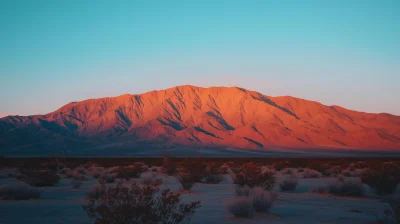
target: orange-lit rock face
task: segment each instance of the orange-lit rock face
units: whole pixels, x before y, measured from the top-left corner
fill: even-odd
[[[120,144],[146,142],[163,145],[218,146],[254,149],[265,149],[277,147],[310,148],[347,148],[370,149],[400,149],[400,117],[387,114],[372,114],[353,111],[336,106],[326,106],[319,103],[292,97],[271,97],[255,92],[235,87],[228,88],[222,87],[203,88],[191,86],[180,86],[164,90],[150,92],[138,95],[124,95],[117,97],[94,99],[68,104],[56,111],[45,115],[22,117],[7,117],[0,120],[0,148],[28,147],[33,144],[46,144],[50,142],[57,146],[62,143],[63,147],[85,147],[85,145],[108,143]]]

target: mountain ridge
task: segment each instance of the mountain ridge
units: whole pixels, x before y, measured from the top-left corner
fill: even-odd
[[[50,152],[54,148],[59,148],[79,150],[110,145],[109,150],[113,150],[115,145],[121,145],[132,150],[139,145],[159,148],[182,147],[228,147],[257,150],[270,150],[276,148],[300,148],[361,149],[365,150],[378,149],[386,149],[395,150],[400,149],[400,116],[383,113],[376,114],[354,111],[335,105],[327,106],[320,103],[290,96],[273,97],[239,87],[212,87],[206,88],[189,85],[184,85],[161,90],[155,90],[140,94],[124,94],[119,96],[98,98],[69,103],[52,112],[43,115],[23,116],[9,116],[0,119],[0,153],[22,152],[42,149]]]

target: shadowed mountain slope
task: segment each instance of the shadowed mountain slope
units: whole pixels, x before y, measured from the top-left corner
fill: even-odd
[[[160,148],[177,147],[226,147],[265,150],[277,148],[331,148],[354,149],[400,149],[400,117],[388,114],[375,114],[352,111],[338,106],[325,106],[320,103],[287,96],[273,97],[236,87],[218,87],[204,88],[192,86],[179,86],[173,88],[136,95],[125,95],[70,103],[53,112],[45,115],[25,116],[10,116],[0,119],[0,153],[25,152],[64,150],[93,150],[100,148],[111,150],[120,147],[134,150],[135,147],[149,145]]]

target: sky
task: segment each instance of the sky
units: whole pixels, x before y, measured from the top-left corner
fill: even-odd
[[[136,1],[93,1],[77,0],[59,1],[3,0],[0,4],[0,116],[43,114],[53,111],[69,102],[125,94],[135,94],[187,84],[206,87],[211,86],[238,86],[272,96],[288,95],[320,102],[327,105],[339,105],[353,110],[378,113],[387,112],[400,116],[400,1],[379,0],[293,1],[220,1],[216,0],[190,1],[154,1],[150,0]]]

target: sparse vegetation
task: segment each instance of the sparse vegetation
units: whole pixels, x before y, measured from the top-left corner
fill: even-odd
[[[116,223],[120,224],[129,223],[168,223],[172,224],[179,223],[190,218],[200,206],[200,201],[196,201],[188,203],[181,203],[180,194],[171,192],[169,189],[164,189],[161,193],[158,185],[145,185],[141,186],[135,183],[129,186],[124,186],[120,181],[115,187],[102,185],[101,186],[103,194],[96,199],[92,199],[88,204],[83,206],[84,209],[90,218],[95,219],[95,223],[102,224],[109,224]]]
[[[245,196],[245,197],[249,196],[252,189],[250,187],[246,186],[242,187],[236,186],[235,188],[235,192],[237,196]]]
[[[111,173],[108,171],[104,171],[101,175],[99,179],[99,182],[112,183],[114,183],[115,179],[117,174],[115,173]]]
[[[195,185],[196,181],[196,179],[192,176],[191,175],[188,171],[184,170],[180,170],[177,174],[175,174],[176,177],[181,186],[184,190],[189,190]]]
[[[285,168],[279,172],[281,172],[281,174],[287,175],[291,175],[295,173],[295,170],[292,168]]]
[[[296,176],[294,175],[290,175],[292,176],[286,177],[284,178],[279,185],[281,190],[284,191],[294,191],[296,189],[298,182],[298,180]]]
[[[23,200],[36,199],[40,198],[40,196],[41,192],[37,189],[28,185],[24,184],[19,184],[17,185],[0,185],[0,200]]]
[[[59,181],[60,180],[60,176],[55,173],[55,171],[47,170],[23,170],[21,173],[20,180],[32,186],[39,187],[52,186],[56,185]]]
[[[236,190],[236,194],[240,196],[232,200],[228,205],[228,211],[237,217],[241,217],[250,218],[254,216],[254,212],[268,212],[271,207],[277,198],[277,192],[273,191],[266,191],[261,187],[256,187],[252,189],[248,187],[241,188],[237,187]]]
[[[175,160],[176,159],[167,155],[163,155],[163,164],[161,168],[161,171],[166,174],[171,176],[177,173],[177,165]]]
[[[238,197],[234,199],[228,204],[228,211],[234,215],[235,217],[250,218],[254,217],[255,213],[255,209],[253,205],[253,201],[252,198],[248,197]]]
[[[234,184],[235,184],[241,187],[248,186],[252,188],[257,186],[262,187],[266,190],[270,190],[274,187],[275,183],[275,177],[274,173],[266,171],[263,171],[262,167],[251,162],[249,163],[244,163],[243,165],[231,168],[233,173],[232,177]]]
[[[278,195],[277,192],[273,191],[266,191],[262,188],[258,187],[255,187],[250,193],[250,198],[252,198],[253,205],[256,211],[259,212],[268,212],[270,208],[273,204],[277,198]]]
[[[329,193],[340,196],[364,196],[365,192],[362,183],[358,180],[352,179],[348,179],[340,180],[342,179],[337,179],[337,181],[333,183],[327,184],[329,185],[319,187],[312,189],[313,192],[320,193]]]
[[[163,182],[163,180],[159,177],[158,177],[156,173],[152,173],[148,172],[147,173],[143,173],[141,176],[141,178],[143,182],[143,184],[162,184]]]
[[[116,172],[116,177],[119,178],[129,179],[132,178],[139,178],[142,173],[148,170],[148,166],[145,164],[141,162],[136,162],[132,165],[119,167],[115,172]]]
[[[209,184],[217,184],[221,182],[226,179],[225,178],[223,174],[227,171],[225,171],[223,170],[220,165],[219,165],[215,163],[207,163],[204,177],[205,176],[202,181],[203,182]]]
[[[304,170],[303,177],[306,178],[320,178],[322,175],[319,171],[307,168]]]
[[[362,182],[366,184],[373,189],[376,194],[381,195],[389,195],[394,193],[398,189],[400,181],[400,166],[394,163],[381,163],[372,168],[367,169],[362,172],[361,177]]]

